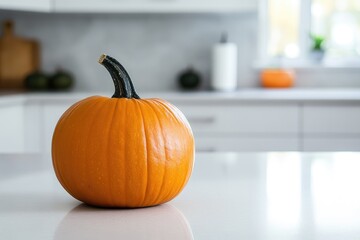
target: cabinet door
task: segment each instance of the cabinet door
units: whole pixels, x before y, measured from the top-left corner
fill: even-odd
[[[41,118],[42,114],[41,109],[41,104],[38,102],[29,102],[24,104],[24,134],[23,132],[24,139],[24,148],[26,153],[38,153],[42,151],[42,135],[44,131],[43,126],[43,119]]]
[[[55,10],[57,12],[75,12],[112,13],[124,12],[125,13],[142,13],[140,12],[149,13],[158,13],[162,12],[166,13],[193,12],[233,12],[252,11],[256,11],[257,5],[257,1],[249,0],[244,0],[240,1],[236,0],[224,0],[219,2],[218,0],[144,0],[105,0],[101,1],[95,0],[54,0]]]
[[[305,137],[303,141],[303,151],[360,151],[360,136],[358,137],[346,137],[348,138],[342,137],[326,137],[328,138],[320,137]]]
[[[44,150],[46,154],[50,154],[51,152],[51,146],[53,133],[56,125],[58,121],[61,116],[73,103],[74,102],[62,102],[64,103],[55,104],[57,103],[51,104],[45,104],[43,107],[44,130],[44,138],[43,136],[44,141],[43,146],[44,146]]]
[[[360,104],[352,104],[308,104],[304,106],[303,113],[303,130],[304,134],[303,143],[303,151],[360,151]]]
[[[17,105],[4,106],[0,106],[0,153],[20,153],[24,152],[24,111],[23,113],[24,108],[21,104]]]
[[[50,12],[51,10],[51,6],[52,0],[30,0],[32,1],[26,0],[1,0],[0,3],[0,9],[16,10],[25,11],[31,11],[46,12]]]
[[[282,135],[290,135],[297,136],[299,129],[299,111],[297,105],[268,105],[264,104],[238,105],[234,106],[222,105],[211,106],[207,105],[197,105],[191,106],[178,104],[178,108],[182,111],[189,121],[192,128],[195,133],[215,133],[232,135],[230,134],[254,134],[271,136]]]
[[[303,130],[305,135],[360,135],[360,104],[336,105],[327,105],[305,105],[303,111]]]

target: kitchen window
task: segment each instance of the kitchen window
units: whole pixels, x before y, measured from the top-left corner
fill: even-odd
[[[281,60],[282,63],[294,63],[295,66],[305,64],[314,60],[312,54],[316,41],[321,48],[326,50],[320,62],[324,65],[329,64],[339,66],[346,64],[348,66],[352,64],[360,66],[360,0],[262,0],[260,7],[260,50],[259,57],[262,63],[268,64],[276,62]]]

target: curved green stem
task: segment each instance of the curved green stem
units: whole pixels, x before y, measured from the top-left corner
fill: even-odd
[[[99,58],[99,63],[103,65],[109,72],[113,80],[115,88],[115,92],[112,97],[113,98],[131,98],[140,99],[140,98],[136,92],[130,77],[129,75],[123,66],[115,59],[111,57],[104,54]]]

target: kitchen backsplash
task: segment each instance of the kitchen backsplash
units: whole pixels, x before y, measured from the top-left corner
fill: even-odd
[[[211,66],[211,49],[214,43],[218,42],[221,34],[225,31],[229,34],[230,41],[235,42],[238,46],[239,55],[238,74],[238,84],[239,88],[259,87],[258,70],[253,68],[257,53],[257,36],[258,22],[256,13],[226,14],[84,14],[50,14],[4,11],[0,11],[0,20],[11,19],[15,20],[15,32],[21,36],[38,39],[41,43],[42,51],[42,68],[47,72],[53,72],[56,68],[61,67],[72,72],[76,79],[75,91],[112,91],[113,87],[106,70],[98,64],[97,60],[102,53],[111,54],[124,64],[135,82],[139,91],[162,91],[178,89],[176,78],[178,73],[190,65],[194,66],[201,74],[203,78],[202,89],[208,89]],[[360,69],[338,69],[307,68],[296,71],[295,87],[360,87]]]
[[[209,81],[209,76],[211,65],[211,48],[219,39],[222,32],[227,30],[230,40],[239,46],[239,86],[244,87],[256,86],[255,76],[251,66],[256,56],[256,47],[257,14],[223,15],[210,14],[206,15],[184,14],[137,14],[85,15],[63,14],[53,15],[49,14],[10,12],[3,11],[0,16],[1,20],[10,18],[14,20],[16,34],[37,39],[41,42],[42,52],[42,66],[44,70],[50,72],[59,67],[69,70],[76,76],[76,83],[75,90],[111,91],[113,87],[106,70],[97,63],[100,54],[105,53],[111,54],[125,65],[140,91],[154,91],[173,90],[177,89],[176,77],[179,72],[191,64],[202,74],[204,80],[203,88],[207,88]]]

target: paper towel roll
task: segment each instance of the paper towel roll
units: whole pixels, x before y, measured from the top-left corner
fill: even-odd
[[[237,56],[238,52],[237,47],[234,43],[219,43],[214,46],[212,56],[212,71],[211,86],[214,90],[225,91],[234,91],[237,87]]]

